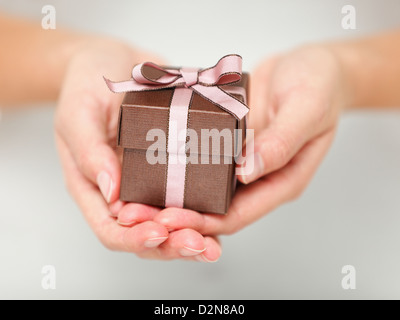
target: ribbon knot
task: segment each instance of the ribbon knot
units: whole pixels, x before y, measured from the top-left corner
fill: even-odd
[[[193,68],[181,68],[180,71],[181,74],[183,79],[185,82],[185,87],[188,88],[198,83],[199,69]]]

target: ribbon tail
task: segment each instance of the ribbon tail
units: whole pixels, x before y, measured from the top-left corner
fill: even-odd
[[[112,92],[117,93],[132,91],[133,85],[133,80],[122,81],[120,82],[114,82],[104,77],[103,76],[104,82],[105,80],[107,86]]]
[[[217,86],[205,86],[197,84],[190,87],[195,91],[202,96],[211,102],[217,105],[224,110],[231,114],[236,118],[240,120],[245,117],[249,110],[247,106],[243,103],[234,97]]]

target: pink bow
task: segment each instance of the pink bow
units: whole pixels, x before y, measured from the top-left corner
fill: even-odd
[[[245,104],[224,90],[219,86],[237,82],[241,79],[242,59],[239,55],[231,55],[223,56],[214,67],[204,69],[182,68],[178,70],[174,69],[166,69],[161,67],[156,64],[149,62],[142,63],[135,66],[132,71],[132,79],[120,82],[113,82],[104,78],[110,90],[117,93],[122,92],[141,91],[156,90],[175,87],[178,88],[189,88],[231,114],[240,120],[248,113],[249,109]]]

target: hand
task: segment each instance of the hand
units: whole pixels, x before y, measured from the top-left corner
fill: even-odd
[[[120,160],[116,152],[117,121],[122,96],[110,92],[103,80],[103,75],[113,79],[129,79],[131,70],[134,64],[146,61],[158,62],[160,60],[142,52],[134,50],[124,44],[111,40],[100,39],[89,41],[73,55],[69,63],[59,100],[55,121],[56,141],[60,156],[68,189],[80,207],[89,224],[102,243],[110,249],[136,253],[142,257],[164,259],[183,258],[204,261],[216,261],[222,252],[216,238],[202,236],[199,232],[188,229],[173,231],[152,220],[161,209],[139,204],[125,204],[118,200],[121,175]],[[119,220],[114,219],[119,212]]]
[[[265,60],[251,76],[249,127],[255,129],[254,152],[246,156],[254,158],[254,170],[250,175],[237,177],[244,184],[239,186],[227,215],[223,216],[208,214],[200,214],[194,211],[182,209],[165,209],[155,216],[154,221],[173,229],[191,228],[205,235],[231,234],[260,218],[281,204],[297,198],[308,184],[331,144],[341,110],[348,101],[346,82],[342,74],[340,62],[328,48],[316,47],[304,47],[288,53]]]

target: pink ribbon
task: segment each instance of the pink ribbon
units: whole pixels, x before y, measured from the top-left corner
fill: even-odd
[[[228,55],[221,58],[216,65],[210,68],[200,70],[191,68],[171,69],[164,68],[150,62],[146,62],[135,66],[132,71],[132,79],[120,82],[113,82],[105,78],[106,83],[110,90],[117,93],[122,92],[128,92],[158,90],[168,88],[175,88],[170,107],[169,122],[168,129],[174,128],[179,132],[187,129],[187,118],[191,99],[193,92],[197,93],[240,120],[248,113],[249,109],[245,104],[219,86],[237,82],[241,79],[242,65],[242,58],[238,55]],[[186,164],[179,160],[179,150],[184,150],[185,141],[172,141],[173,134],[168,134],[168,155],[167,180],[165,202],[165,207],[183,207],[184,203],[184,199]]]

